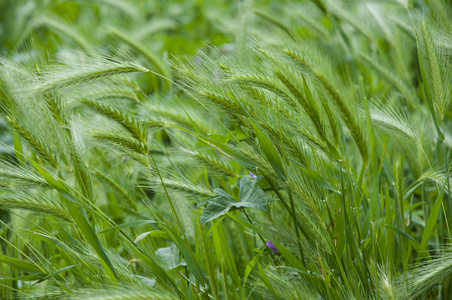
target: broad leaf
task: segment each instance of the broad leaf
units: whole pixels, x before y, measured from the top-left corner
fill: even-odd
[[[217,196],[210,199],[208,204],[201,217],[201,221],[203,225],[208,222],[218,218],[226,214],[231,208],[233,204],[238,203],[234,198],[221,189],[215,189]]]
[[[267,198],[264,192],[257,184],[262,177],[257,177],[255,180],[250,177],[244,177],[240,182],[240,202],[234,206],[238,208],[241,207],[252,207],[256,208],[260,210],[266,210],[267,206]]]
[[[169,247],[159,248],[155,253],[161,260],[161,261],[164,265],[165,270],[171,270],[176,268],[180,266],[186,266],[186,265],[185,261],[181,261],[179,253],[180,253],[179,249],[176,247],[177,246],[173,244]]]
[[[204,224],[220,217],[232,210],[249,207],[265,211],[267,207],[268,200],[265,194],[260,187],[257,186],[257,182],[263,177],[259,177],[256,179],[252,179],[251,177],[247,176],[240,181],[240,201],[238,201],[233,197],[221,189],[216,189],[215,192],[218,195],[208,200],[209,204],[204,211],[201,217],[201,222]]]
[[[168,235],[163,231],[159,230],[154,230],[152,231],[144,232],[137,237],[134,242],[137,243],[138,243],[144,239],[145,237],[150,236],[157,238],[166,239],[168,239]]]

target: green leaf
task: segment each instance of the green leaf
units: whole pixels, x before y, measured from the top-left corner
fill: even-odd
[[[210,199],[208,205],[204,211],[201,217],[201,221],[203,225],[226,214],[231,208],[233,204],[238,202],[234,198],[221,189],[215,189],[217,196]]]
[[[23,151],[23,147],[20,139],[20,135],[18,134],[16,130],[13,131],[14,141],[14,148],[16,157],[20,162],[21,164],[25,165],[25,157]]]
[[[34,167],[39,173],[49,184],[51,186],[59,191],[67,192],[67,189],[65,185],[61,181],[61,180],[56,179],[42,167],[35,161],[33,159],[29,158],[28,158]]]
[[[275,299],[279,299],[278,295],[273,287],[273,286],[267,276],[264,269],[263,269],[259,263],[257,263],[258,268],[260,276],[261,279],[266,286],[273,295]]]
[[[263,254],[266,249],[264,246],[250,261],[246,267],[245,269],[244,278],[244,285],[249,275],[256,265],[259,260],[260,256]]]
[[[254,179],[248,176],[247,176],[240,180],[240,203],[233,205],[238,208],[241,207],[252,207],[264,211],[267,209],[267,204],[268,200],[264,192],[257,184],[262,177],[259,176],[258,178]]]
[[[38,232],[34,232],[35,238],[39,239],[45,242],[50,243],[55,246],[58,246],[62,249],[67,252],[71,252],[72,250],[63,243],[55,238]]]
[[[418,250],[419,254],[418,259],[427,256],[427,253],[423,251],[426,250],[429,241],[431,237],[439,215],[444,194],[446,186],[447,180],[443,184],[441,191],[436,199],[434,204],[432,208],[426,224],[420,245]],[[447,179],[449,176],[449,169],[447,173]]]
[[[138,243],[146,237],[149,236],[155,237],[156,238],[167,239],[169,238],[167,234],[163,231],[159,230],[155,230],[151,231],[145,232],[141,234],[135,239],[134,243]]]
[[[23,271],[29,273],[43,273],[43,269],[34,264],[29,263],[22,260],[10,257],[0,254],[0,262],[2,262],[18,270]]]
[[[0,277],[0,280],[13,280],[30,281],[34,281],[39,280],[43,278],[48,274],[45,273],[38,273],[34,274],[28,275],[13,277]]]
[[[319,279],[323,281],[323,277],[321,275],[308,271],[310,270],[304,271],[303,271],[299,269],[291,267],[284,266],[280,266],[277,268],[282,269],[290,273],[296,273],[306,275],[312,277],[314,277],[314,281],[315,279]]]
[[[243,166],[251,169],[256,167],[255,163],[249,157],[242,153],[239,148],[232,147],[226,144],[202,135],[185,128],[172,124],[167,123],[166,125],[173,127],[188,133],[194,136],[210,146],[213,147],[227,157],[239,163]]]
[[[44,277],[39,280],[33,285],[40,283],[57,275],[63,272],[76,266],[77,265],[71,265],[58,270]]]
[[[102,245],[93,228],[89,222],[85,211],[67,197],[66,198],[67,193],[61,193],[66,199],[65,203],[68,209],[76,222],[78,227],[85,237],[88,242],[96,253],[100,259],[107,273],[112,280],[116,281],[118,277],[113,265],[110,260]]]
[[[250,274],[254,269],[259,260],[260,256],[263,254],[266,249],[267,248],[263,247],[262,248],[249,262],[245,269],[245,271],[243,279],[242,298],[242,299],[246,299],[245,294],[246,288],[245,290],[247,280]]]
[[[283,181],[286,181],[285,173],[280,155],[278,151],[274,145],[269,137],[264,133],[245,107],[235,96],[231,91],[226,92],[236,103],[240,105],[247,114],[251,121],[261,148],[265,155],[267,159],[276,173]]]
[[[187,264],[183,261],[180,261],[179,253],[180,253],[179,249],[175,246],[177,245],[172,244],[170,247],[166,247],[157,249],[155,253],[161,260],[163,264],[164,269],[168,271]]]
[[[286,177],[282,162],[280,155],[278,151],[270,139],[260,128],[253,120],[253,126],[256,133],[257,138],[262,149],[267,159],[281,180],[285,181]]]
[[[113,226],[109,228],[99,232],[100,233],[104,233],[113,230],[121,230],[126,229],[132,227],[148,224],[154,224],[158,222],[151,220],[136,220],[138,221],[127,222],[129,223],[124,223],[119,225]]]
[[[228,217],[232,219],[238,223],[248,228],[261,235],[263,238],[270,239],[269,232],[265,231],[263,228],[255,226],[256,225],[251,224],[247,221],[232,215],[233,214],[229,214]]]
[[[35,161],[29,158],[29,160],[37,171],[41,174],[45,180],[63,196],[62,199],[77,225],[79,230],[83,233],[89,243],[99,257],[108,275],[115,281],[117,280],[118,276],[101,243],[89,222],[86,213],[72,194],[67,185],[59,178],[56,179]]]
[[[291,252],[282,245],[279,243],[275,241],[272,241],[278,250],[281,254],[287,261],[289,264],[303,271],[306,271],[306,269],[301,261],[294,256]]]
[[[267,209],[267,204],[268,200],[261,188],[256,185],[260,178],[252,179],[248,176],[240,180],[240,201],[238,201],[233,197],[221,189],[215,189],[217,196],[210,199],[208,204],[201,217],[201,222],[204,224],[220,217],[224,215],[231,210],[250,207],[264,211]]]
[[[291,160],[299,166],[303,174],[310,179],[322,187],[332,191],[340,195],[340,191],[339,191],[332,187],[333,186],[316,171],[311,169],[310,169],[302,164],[292,159]]]
[[[174,242],[184,258],[188,268],[202,286],[205,284],[205,275],[206,273],[203,267],[196,258],[192,250],[187,241],[182,239],[175,231],[165,224],[162,224],[170,239]]]
[[[387,228],[392,230],[398,234],[414,242],[415,249],[420,246],[420,243],[415,239],[409,235],[405,232],[400,229],[393,226],[383,224],[381,225]]]

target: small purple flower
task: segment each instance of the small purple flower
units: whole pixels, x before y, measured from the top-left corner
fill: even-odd
[[[276,246],[275,245],[271,240],[268,240],[266,244],[266,246],[272,250],[274,254],[279,255],[280,253]]]
[[[256,179],[257,177],[255,174],[250,171],[249,173],[252,179]]]

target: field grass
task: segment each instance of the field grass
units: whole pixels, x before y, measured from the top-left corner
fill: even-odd
[[[452,140],[452,21],[452,3],[448,0],[386,0],[240,1],[46,0],[2,0],[0,10],[0,299],[9,299],[326,299],[452,299],[452,252],[450,247],[452,211],[450,176]]]

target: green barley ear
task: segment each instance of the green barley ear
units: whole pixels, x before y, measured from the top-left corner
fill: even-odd
[[[87,89],[87,91],[76,91],[80,93],[80,98],[83,99],[83,98],[93,100],[93,99],[100,100],[126,100],[131,102],[140,103],[143,99],[145,97],[143,92],[132,82],[128,81],[127,78],[120,78],[120,80],[108,80],[105,84],[101,85],[95,84]]]
[[[237,117],[241,115],[245,115],[245,113],[241,107],[227,97],[215,94],[215,92],[211,91],[200,91],[200,96],[204,97],[215,105],[217,105],[223,108],[228,111],[232,114],[236,115]]]
[[[73,223],[74,221],[72,217],[61,205],[55,198],[47,193],[36,193],[30,194],[29,190],[25,188],[8,188],[0,187],[0,208],[8,210],[23,210],[41,213],[45,215],[51,215],[59,218],[67,222]]]
[[[49,162],[57,169],[59,165],[56,158],[49,148],[44,142],[35,136],[29,131],[20,124],[10,117],[6,117],[6,119],[9,124],[21,137],[25,139],[41,158]]]
[[[325,76],[319,68],[304,58],[302,54],[292,49],[286,48],[284,51],[287,55],[297,63],[306,68],[307,68],[325,89],[337,107],[340,113],[342,118],[347,126],[350,130],[362,156],[364,162],[367,163],[368,159],[368,155],[367,146],[362,132],[351,112],[346,102],[341,95]]]
[[[167,171],[163,179],[163,183],[166,189],[174,191],[180,193],[186,197],[190,195],[191,196],[196,196],[204,198],[210,198],[216,195],[215,193],[199,184],[193,183],[191,179],[172,175]],[[142,186],[149,187],[163,192],[162,185],[160,179],[155,171],[146,172],[146,178],[150,181],[146,182],[142,182]]]
[[[431,106],[433,103],[442,120],[444,114],[444,110],[447,99],[444,94],[445,90],[443,87],[443,82],[439,58],[433,43],[429,28],[425,20],[422,20],[417,29],[417,41],[419,62],[421,74],[426,92],[427,100]]]
[[[373,101],[370,105],[370,117],[374,123],[403,136],[411,140],[417,144],[420,144],[420,139],[418,135],[413,127],[409,122],[406,113],[402,110],[397,110],[396,104],[393,105],[391,100],[387,98],[386,103],[380,100]]]
[[[117,132],[113,132],[102,130],[91,131],[91,135],[97,139],[109,142],[116,145],[120,146],[127,150],[132,152],[136,152],[140,154],[147,154],[149,150],[146,145],[142,142],[136,139],[126,135]]]
[[[34,82],[28,83],[24,92],[40,94],[41,95],[54,92],[63,91],[79,85],[114,76],[131,73],[142,72],[149,72],[149,70],[132,60],[126,60],[110,55],[87,55],[82,52],[74,52],[72,56],[75,60],[60,64],[47,67],[42,73],[42,78]]]
[[[446,293],[450,291],[450,286],[452,278],[451,276],[452,258],[449,249],[445,248],[444,253],[435,257],[431,260],[419,264],[412,270],[399,278],[399,284],[402,288],[398,290],[397,296],[401,299],[412,299],[427,294],[430,289],[439,282],[443,285]]]
[[[234,168],[231,164],[215,155],[206,151],[207,152],[199,152],[193,153],[196,159],[197,159],[201,162],[207,165],[208,168],[212,169],[214,174],[224,174],[227,176],[238,177],[236,178],[240,177],[236,170]]]
[[[146,290],[145,289],[136,291],[137,287],[133,286],[128,288],[126,287],[118,288],[120,287],[108,287],[104,290],[91,289],[87,289],[79,291],[78,295],[71,296],[67,299],[76,300],[141,300],[153,299],[157,300],[176,300],[175,296],[167,292],[160,291]],[[146,282],[147,277],[142,277],[141,282]],[[148,278],[148,283],[153,281]]]
[[[22,164],[18,164],[5,159],[0,162],[0,176],[3,185],[8,186],[22,186],[24,187],[29,186],[33,186],[48,187],[47,181],[42,178],[37,172],[29,168]]]
[[[106,116],[116,121],[124,127],[128,131],[132,134],[134,138],[145,143],[146,143],[147,139],[147,133],[144,128],[143,124],[142,124],[133,117],[127,114],[112,106],[96,101],[91,101],[87,99],[82,99],[81,102],[85,104]]]
[[[432,33],[435,25],[432,21],[418,13],[416,16],[416,36],[420,73],[424,85],[426,100],[431,110],[432,117],[435,123],[442,121],[445,115],[447,107],[450,101],[451,94],[450,92],[452,85],[452,75],[450,59],[443,53],[439,51],[436,45],[442,37],[438,36],[436,42]]]

